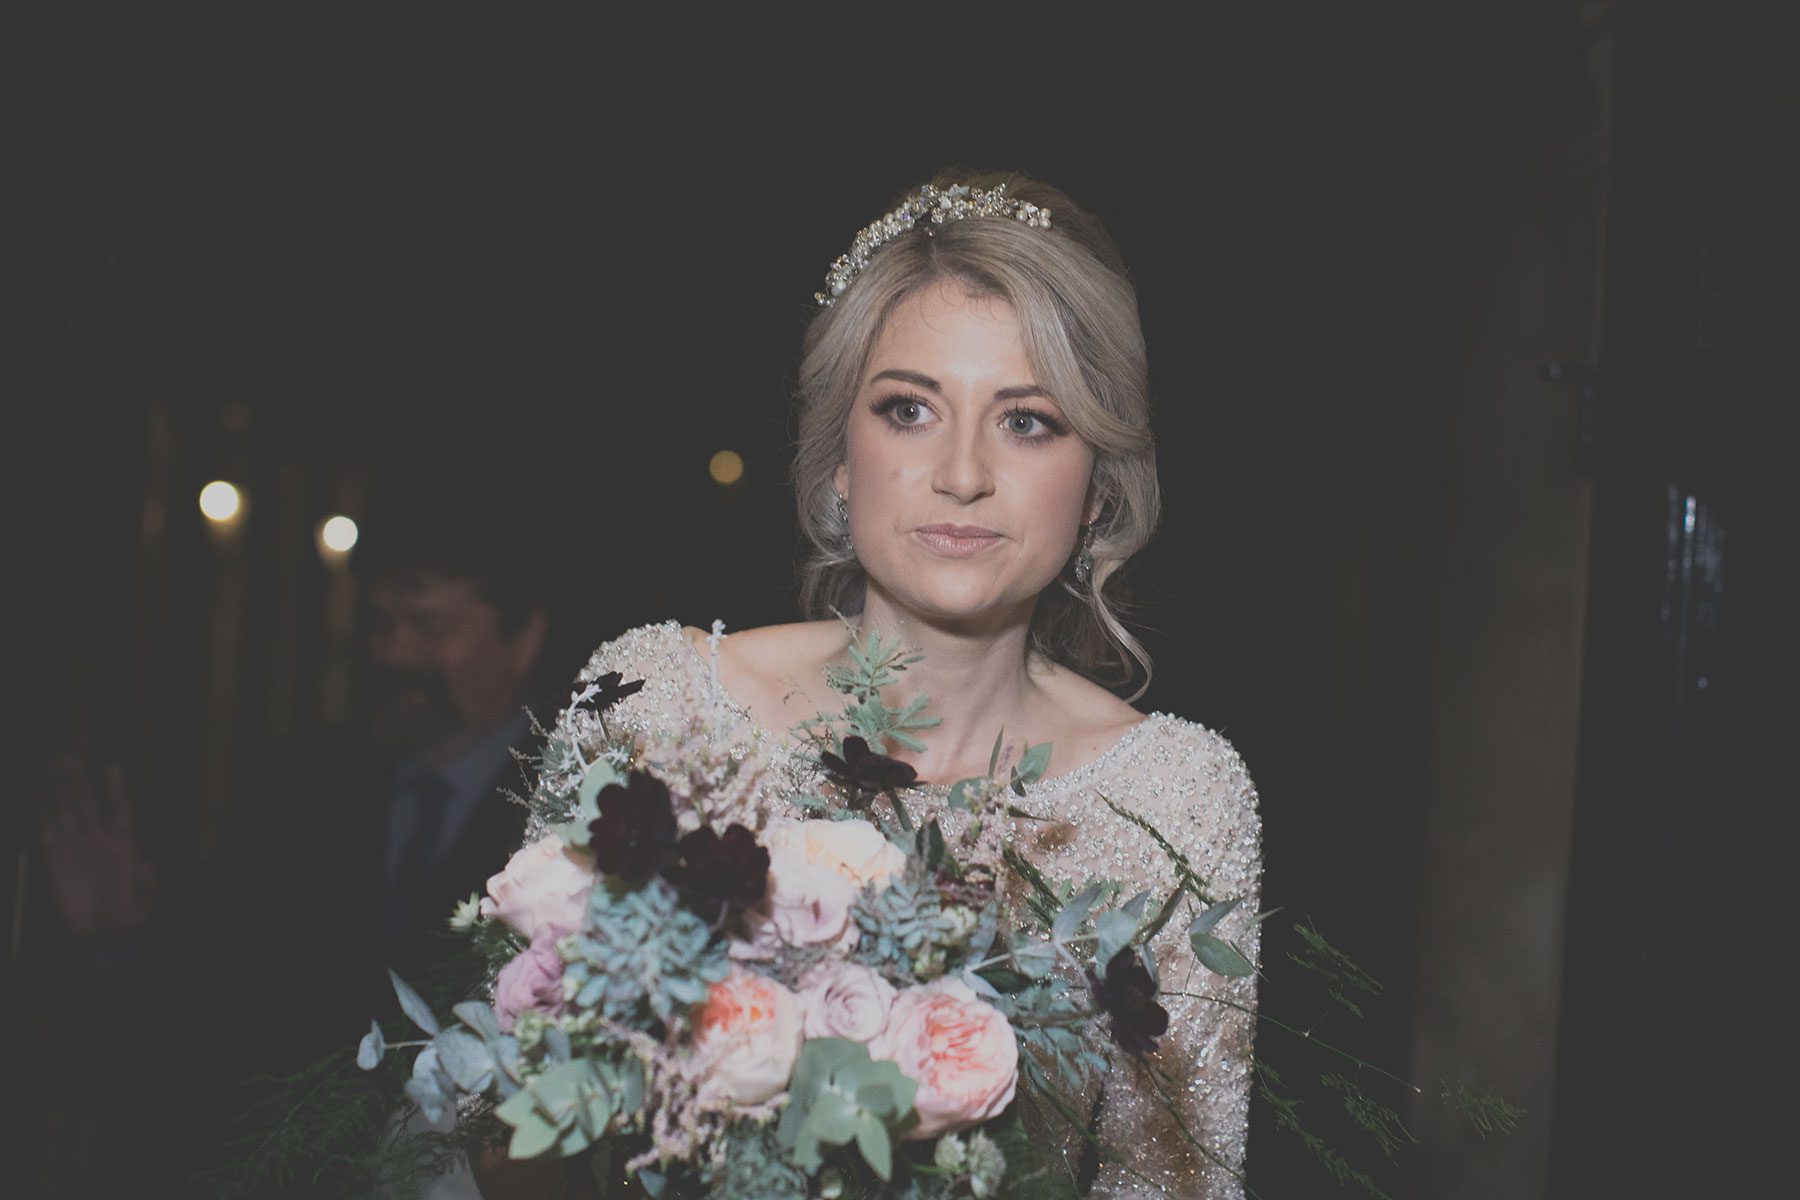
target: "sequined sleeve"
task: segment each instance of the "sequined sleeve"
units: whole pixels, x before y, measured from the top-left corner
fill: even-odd
[[[1103,1165],[1090,1194],[1095,1197],[1181,1196],[1213,1199],[1242,1197],[1256,991],[1255,975],[1229,980],[1199,966],[1187,941],[1185,919],[1172,920],[1153,942],[1169,1027],[1156,1052],[1137,1062],[1117,1050],[1102,1110],[1101,1137],[1124,1151],[1137,1175],[1116,1164]],[[1156,729],[1139,743],[1121,770],[1101,787],[1114,802],[1155,824],[1206,881],[1213,899],[1240,901],[1214,931],[1259,964],[1259,928],[1252,919],[1260,903],[1260,821],[1255,788],[1240,756],[1224,737],[1179,718],[1155,718]],[[1116,819],[1103,803],[1090,817],[1101,840],[1114,844],[1112,871],[1159,895],[1168,894],[1169,857],[1139,830]]]

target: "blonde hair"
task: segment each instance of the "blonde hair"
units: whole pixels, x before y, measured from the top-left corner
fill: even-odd
[[[1141,671],[1143,680],[1128,699],[1141,697],[1152,673],[1148,653],[1120,620],[1130,607],[1117,573],[1149,540],[1160,516],[1160,496],[1149,417],[1146,354],[1134,290],[1117,250],[1099,223],[1054,187],[1022,175],[945,171],[931,182],[989,188],[1004,182],[1011,197],[1051,209],[1052,228],[1040,230],[1012,220],[976,216],[910,231],[881,246],[843,294],[814,317],[805,334],[798,381],[798,444],[791,477],[808,551],[801,567],[801,606],[809,618],[861,611],[865,576],[849,545],[832,478],[845,457],[850,408],[881,332],[896,306],[929,282],[954,278],[977,295],[1001,298],[1014,310],[1033,372],[1095,456],[1093,483],[1102,506],[1092,528],[1092,570],[1083,586],[1067,571],[1040,595],[1030,624],[1032,649],[1116,691]]]

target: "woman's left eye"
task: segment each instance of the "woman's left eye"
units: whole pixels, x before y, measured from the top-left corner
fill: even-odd
[[[1004,424],[1007,432],[1020,437],[1030,439],[1038,439],[1061,434],[1064,430],[1061,424],[1044,415],[1027,410],[1020,409],[1009,412],[1004,416]]]

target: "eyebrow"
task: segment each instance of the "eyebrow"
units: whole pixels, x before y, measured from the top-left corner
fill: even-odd
[[[883,370],[872,376],[869,382],[873,383],[886,378],[910,384],[940,395],[942,391],[940,384],[934,378],[919,372],[897,368]],[[1048,393],[1035,384],[998,389],[994,395],[995,400],[1008,401],[1035,397],[1050,399]]]

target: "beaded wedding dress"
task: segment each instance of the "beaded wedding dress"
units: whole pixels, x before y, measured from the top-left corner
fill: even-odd
[[[1215,898],[1241,900],[1215,931],[1258,962],[1257,910],[1260,887],[1260,830],[1256,792],[1242,760],[1227,739],[1189,720],[1154,712],[1091,763],[1057,775],[1054,767],[1018,804],[1036,819],[1014,819],[1015,846],[1052,881],[1068,880],[1079,886],[1094,877],[1122,880],[1126,896],[1145,889],[1160,901],[1174,882],[1168,858],[1142,830],[1109,810],[1101,795],[1151,823],[1188,858]],[[1200,967],[1185,942],[1185,921],[1170,921],[1153,942],[1169,1026],[1156,1051],[1141,1063],[1115,1049],[1099,1098],[1101,1140],[1122,1150],[1131,1168],[1102,1162],[1089,1195],[1096,1197],[1241,1197],[1256,994],[1254,976],[1227,980]],[[750,715],[718,685],[709,664],[676,621],[635,628],[599,648],[582,674],[584,681],[613,670],[647,684],[607,713],[608,724],[655,736],[691,727],[697,714],[725,706],[744,723]],[[771,784],[789,785],[814,769],[786,737],[771,733]],[[906,795],[914,818],[941,817],[948,832],[960,814],[944,812],[948,788],[923,786]],[[1044,1130],[1079,1179],[1085,1142],[1065,1127]],[[1185,1138],[1144,1072],[1160,1071],[1188,1128],[1206,1148],[1199,1151]]]

